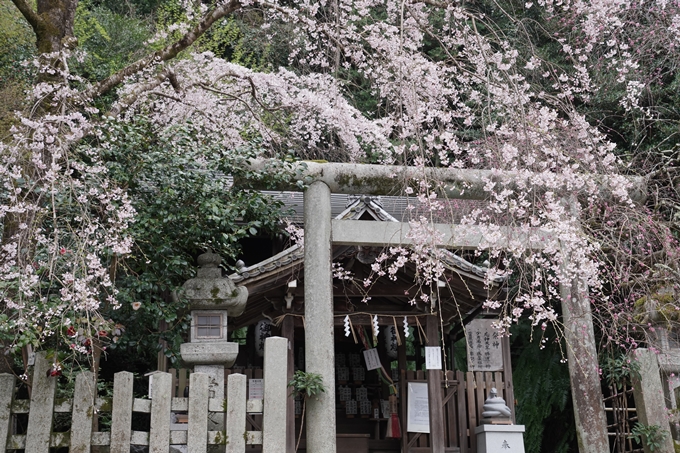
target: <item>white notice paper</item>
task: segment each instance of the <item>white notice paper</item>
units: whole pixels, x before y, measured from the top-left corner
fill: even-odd
[[[441,351],[440,347],[436,346],[425,346],[425,362],[427,370],[442,370]]]
[[[263,387],[263,379],[249,379],[248,399],[263,399],[264,388]]]
[[[408,382],[408,389],[407,424],[407,432],[430,433],[429,418],[428,392],[427,383]]]
[[[377,369],[381,367],[381,363],[379,357],[378,352],[376,348],[372,348],[364,351],[363,352],[367,370],[372,370]]]

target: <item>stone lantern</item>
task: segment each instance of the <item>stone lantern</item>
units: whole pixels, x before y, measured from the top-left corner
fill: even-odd
[[[188,300],[191,312],[191,327],[190,342],[181,345],[180,352],[182,359],[187,365],[194,366],[194,371],[207,374],[211,376],[210,398],[224,399],[224,368],[232,367],[238,354],[238,343],[227,341],[227,316],[239,316],[244,312],[248,294],[246,287],[236,287],[230,279],[222,276],[220,267],[221,257],[214,253],[209,252],[200,255],[197,260],[199,268],[196,277],[189,280],[183,285],[182,295]]]

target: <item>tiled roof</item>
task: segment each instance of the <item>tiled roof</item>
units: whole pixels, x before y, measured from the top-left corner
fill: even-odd
[[[342,220],[357,220],[367,214],[377,221],[400,222],[393,214],[396,211],[389,212],[384,206],[385,199],[390,199],[393,208],[400,203],[402,207],[407,204],[408,200],[403,199],[397,203],[395,199],[403,197],[385,197],[349,196],[343,195],[345,202],[344,210],[340,211],[337,206],[342,198],[336,196],[334,200],[335,219]],[[243,267],[229,277],[233,282],[244,284],[247,280],[281,267],[304,262],[304,251],[301,244],[297,244],[261,262],[251,266]],[[441,255],[445,265],[452,270],[465,273],[484,281],[487,277],[488,269],[480,266],[475,265],[447,250],[443,250]],[[504,277],[496,276],[489,282],[497,284],[501,284],[505,281]],[[294,192],[280,193],[287,197]],[[302,200],[302,193],[298,197]]]

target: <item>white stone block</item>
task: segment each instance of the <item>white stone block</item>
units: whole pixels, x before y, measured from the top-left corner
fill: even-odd
[[[486,424],[477,427],[475,430],[477,437],[477,453],[524,453],[523,433],[525,430],[525,425],[496,425]]]

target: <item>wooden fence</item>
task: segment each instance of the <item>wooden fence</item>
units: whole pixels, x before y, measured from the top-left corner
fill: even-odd
[[[173,397],[182,397],[187,394],[190,387],[190,377],[193,371],[187,368],[170,368],[168,371],[172,377],[171,393]],[[236,368],[234,369],[225,369],[225,384],[228,382],[229,376],[233,374],[243,374],[246,378],[246,395],[250,395],[250,387],[251,379],[263,379],[263,370],[260,368]],[[262,411],[252,410],[248,410],[246,416],[246,431],[262,431],[263,420]],[[257,400],[250,400],[249,405],[257,405]],[[224,394],[227,395],[227,389],[225,385]]]
[[[73,399],[59,401],[55,400],[56,378],[48,376],[51,365],[42,353],[37,355],[34,370],[31,400],[14,399],[15,379],[12,375],[0,374],[0,452],[23,449],[27,453],[49,453],[51,448],[59,447],[68,448],[69,453],[89,453],[96,446],[109,446],[110,453],[130,453],[132,445],[147,446],[149,453],[168,453],[171,444],[194,453],[206,453],[209,445],[222,445],[221,451],[228,453],[243,453],[248,445],[262,444],[262,453],[279,453],[286,440],[286,369],[287,339],[272,337],[266,340],[264,375],[265,383],[264,400],[246,400],[246,376],[242,374],[228,375],[226,401],[209,398],[209,375],[194,373],[189,377],[190,397],[174,397],[173,380],[169,373],[156,373],[153,379],[153,399],[141,399],[133,397],[133,374],[126,372],[115,373],[113,398],[97,398],[92,372],[83,372],[77,375]],[[246,430],[247,413],[261,413],[263,430]],[[93,431],[95,412],[101,421],[106,413],[110,413],[110,431]],[[187,422],[185,428],[172,422],[172,413],[187,412]],[[62,433],[54,429],[55,414],[59,418],[71,416]],[[26,433],[15,433],[16,416],[27,418]],[[224,430],[209,431],[209,417],[213,420],[223,421]],[[144,424],[148,425],[148,431],[135,429]],[[150,421],[140,423],[139,419]]]
[[[491,388],[496,388],[500,397],[504,398],[510,407],[514,406],[512,389],[505,380],[503,372],[475,372],[447,371],[445,377],[443,371],[441,376],[442,395],[443,421],[444,445],[445,453],[473,453],[477,451],[475,430],[482,418],[483,406],[484,402],[489,395]],[[407,398],[403,398],[402,403],[402,430],[405,434],[402,451],[406,453],[424,453],[432,450],[429,434],[406,432],[406,412]],[[408,382],[427,382],[426,372],[420,371],[405,371],[405,385],[402,389],[402,395],[409,396],[406,387]]]

